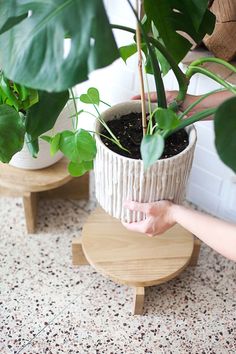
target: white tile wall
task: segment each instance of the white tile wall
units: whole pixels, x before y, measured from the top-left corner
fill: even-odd
[[[214,145],[214,134],[212,122],[203,122],[195,124],[198,131],[198,141],[187,193],[187,199],[196,204],[203,209],[215,215],[229,220],[236,221],[236,180],[233,180],[234,173],[221,162],[216,153]],[[137,73],[137,59],[134,57],[129,59],[127,65],[121,60],[118,60],[109,67],[98,71],[92,74],[89,81],[81,85],[78,85],[77,90],[79,94],[85,91],[88,87],[93,86],[97,87],[101,93],[102,99],[112,104],[127,100],[133,95],[139,92],[139,85]],[[115,0],[105,0],[109,16],[112,22],[126,25],[131,27],[135,27],[135,21],[131,12],[125,0],[113,1]],[[215,89],[220,86],[211,80],[201,75],[196,75],[191,81],[189,89],[189,93],[196,94],[202,94],[211,90]],[[115,35],[119,45],[125,45],[132,42],[132,35],[116,30]],[[165,86],[167,90],[177,89],[177,83],[171,72],[165,77]],[[154,81],[149,76],[149,84],[150,90],[154,90]],[[89,118],[90,123],[92,118]]]

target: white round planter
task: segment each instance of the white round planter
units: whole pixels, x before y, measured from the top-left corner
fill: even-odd
[[[33,158],[30,154],[25,143],[23,149],[19,152],[15,154],[9,163],[11,165],[19,168],[33,170],[45,168],[54,164],[64,156],[61,152],[57,152],[53,157],[50,154],[50,145],[45,141],[39,138],[39,152],[37,158]],[[73,107],[70,103],[65,106],[63,110],[60,114],[55,124],[53,129],[45,133],[45,135],[51,135],[66,129],[71,129],[72,125],[72,121],[70,117],[73,113]]]
[[[186,149],[177,155],[170,158],[159,160],[145,172],[142,160],[133,159],[124,157],[112,151],[105,146],[98,135],[96,135],[97,153],[94,166],[95,174],[95,179],[96,197],[99,203],[105,211],[116,218],[127,222],[142,221],[146,216],[139,212],[132,212],[123,207],[124,200],[131,200],[141,202],[152,202],[160,200],[167,199],[179,204],[184,200],[186,186],[192,164],[193,156],[196,143],[196,130],[193,125],[185,129],[189,135],[189,144]],[[141,112],[141,106],[139,101],[132,101],[124,103],[118,104],[103,113],[103,117],[106,121],[118,118],[132,112]],[[98,121],[96,124],[96,131],[100,131],[101,127]]]

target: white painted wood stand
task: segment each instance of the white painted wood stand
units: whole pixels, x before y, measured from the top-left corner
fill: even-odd
[[[100,273],[114,281],[120,284],[125,284],[134,288],[134,295],[133,314],[142,314],[144,305],[145,287],[157,285],[167,281],[177,276],[189,265],[196,266],[200,249],[200,241],[194,238],[192,234],[178,225],[174,226],[164,234],[160,236],[151,238],[139,233],[129,231],[116,219],[110,216],[98,207],[89,217],[82,231],[82,237],[74,240],[72,244],[72,255],[73,265],[81,265],[90,264]]]

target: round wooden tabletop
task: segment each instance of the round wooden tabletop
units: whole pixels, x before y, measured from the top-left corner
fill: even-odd
[[[122,225],[120,221],[110,216],[98,207],[89,217],[83,229],[82,236],[82,245],[84,254],[91,265],[99,272],[113,280],[119,283],[137,287],[143,287],[155,285],[165,282],[173,278],[186,268],[189,262],[193,251],[194,241],[193,235],[178,225],[176,225],[164,234],[153,238],[147,236],[139,233],[129,231]]]
[[[25,192],[39,192],[48,190],[56,188],[61,186],[71,180],[72,178],[67,169],[68,161],[64,158],[55,164],[46,168],[38,170],[27,170],[14,167],[7,164],[0,163],[0,186],[16,191]]]

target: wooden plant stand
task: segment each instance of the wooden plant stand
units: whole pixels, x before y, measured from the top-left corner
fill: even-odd
[[[0,163],[0,195],[3,196],[22,197],[23,201],[26,223],[27,233],[35,233],[37,221],[37,202],[39,198],[60,198],[77,199],[88,198],[89,192],[89,178],[88,174],[78,178],[71,177],[67,170],[68,161],[64,158],[55,164],[46,168],[38,170],[27,170],[21,169],[5,164]]]
[[[164,234],[160,236],[151,238],[139,233],[129,231],[122,225],[120,221],[110,216],[98,207],[89,217],[82,231],[82,237],[74,240],[72,244],[72,253],[73,265],[81,265],[90,264],[100,273],[114,281],[120,284],[125,284],[134,288],[134,295],[133,314],[142,314],[144,304],[145,288],[163,283],[177,276],[189,265],[196,265],[200,249],[200,242],[193,235],[183,228],[177,225],[170,229]]]

